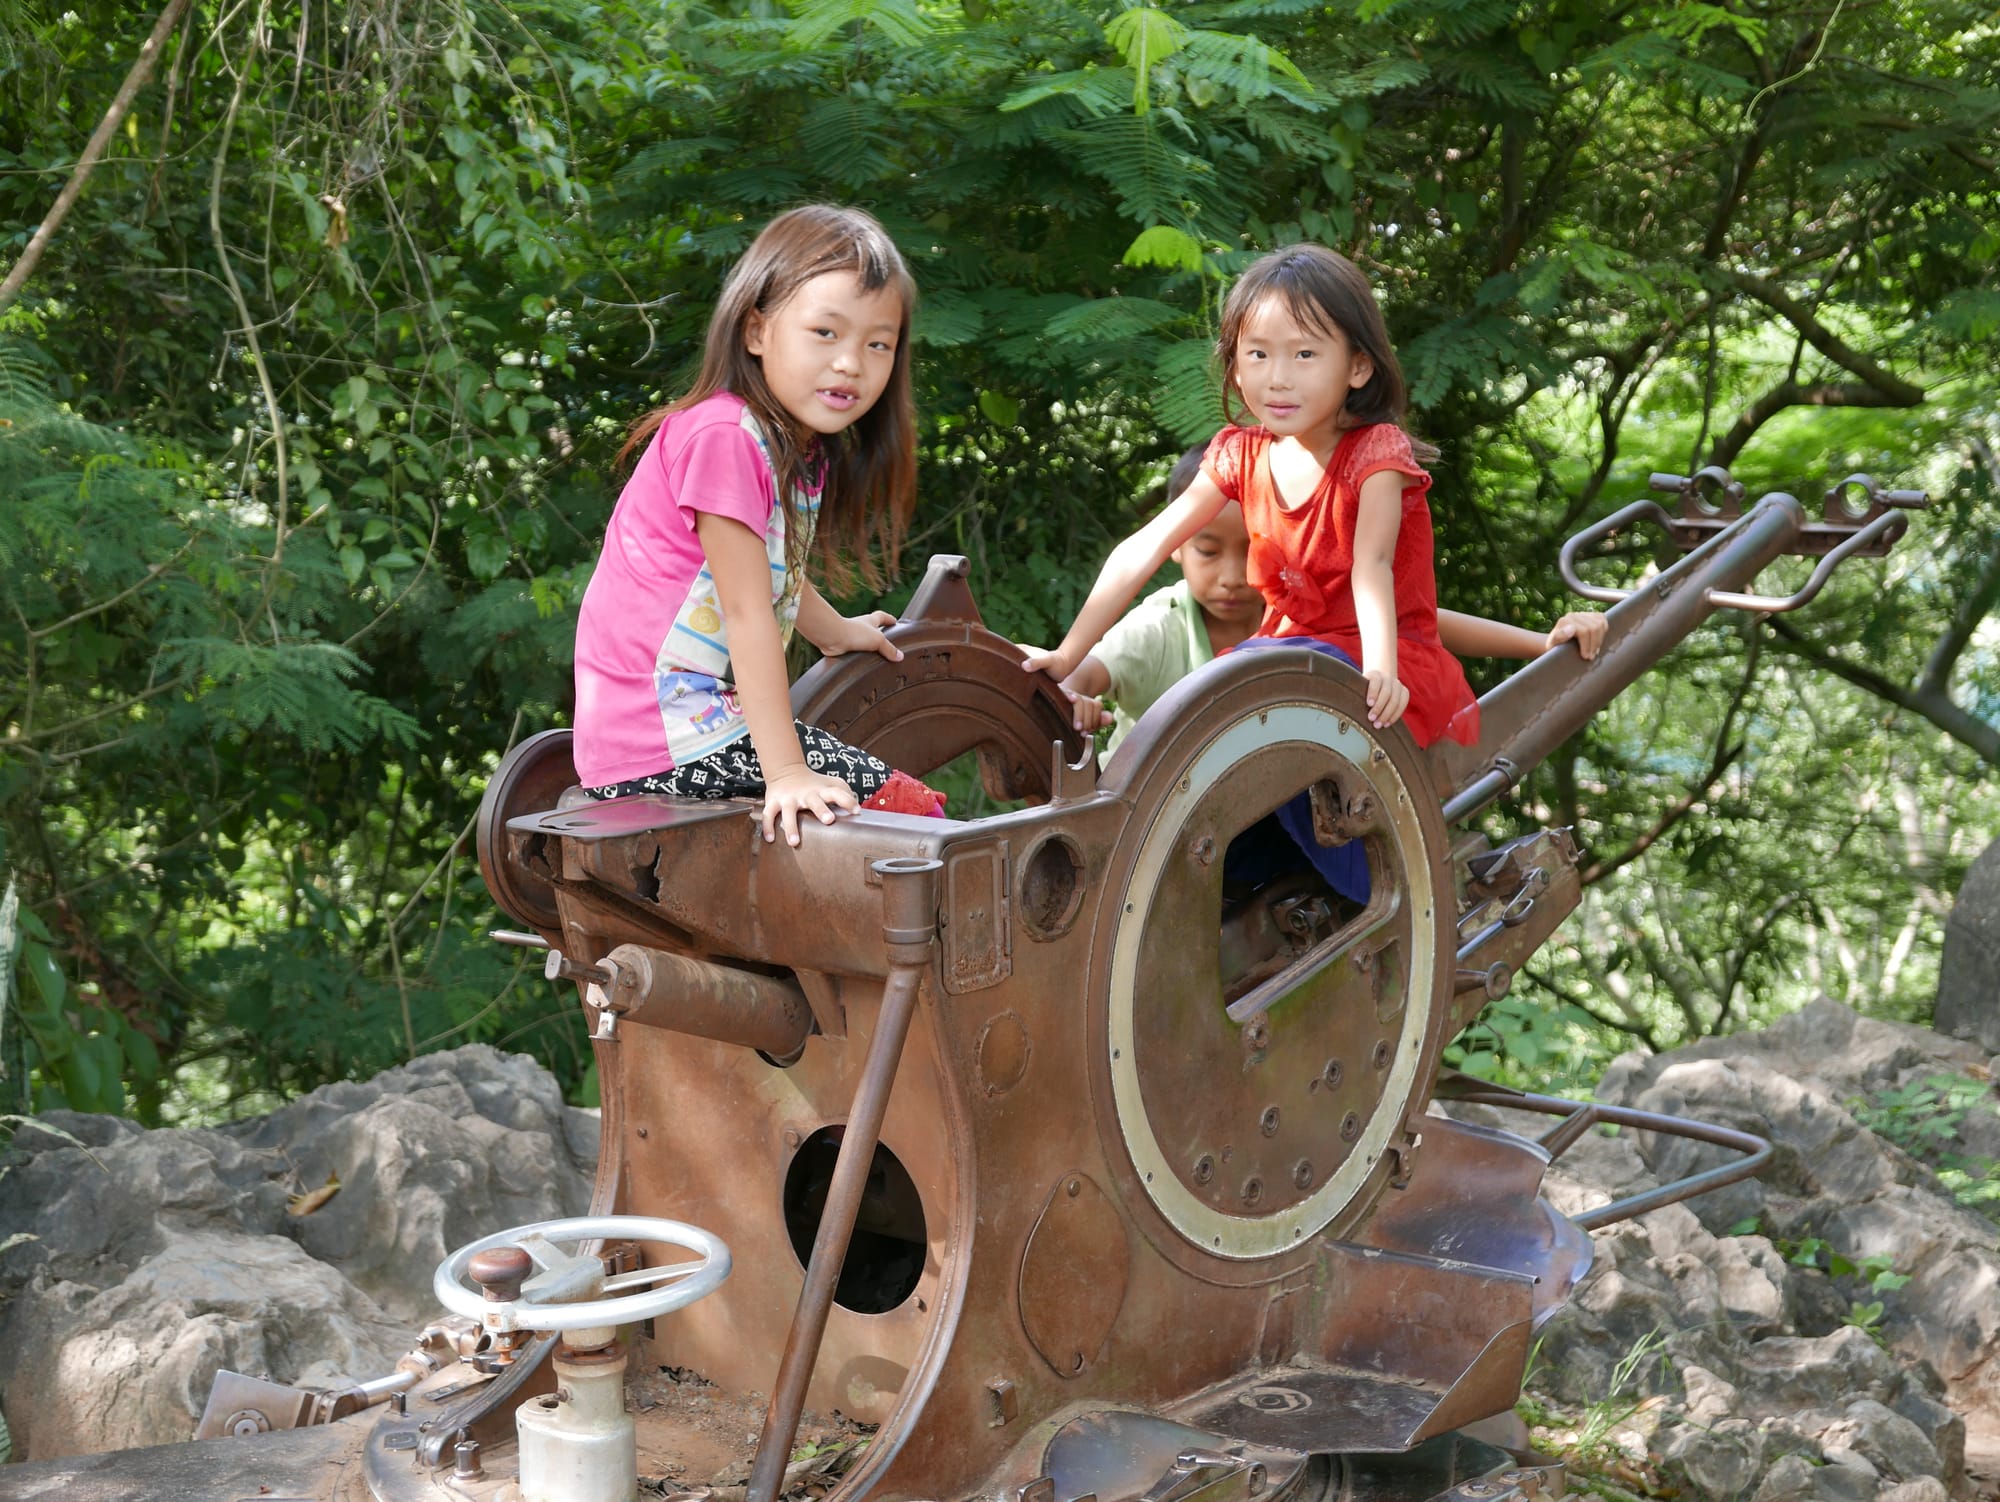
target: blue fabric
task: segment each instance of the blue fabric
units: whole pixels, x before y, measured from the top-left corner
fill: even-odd
[[[1338,847],[1323,847],[1315,840],[1309,794],[1303,791],[1275,812],[1276,821],[1327,884],[1340,896],[1365,907],[1372,891],[1364,844],[1358,839]],[[1273,648],[1302,648],[1328,655],[1358,670],[1358,663],[1341,647],[1316,638],[1255,636],[1237,645],[1235,652]],[[1270,854],[1267,849],[1246,853],[1244,860],[1225,864],[1225,875],[1258,882],[1277,872],[1269,870]],[[1254,873],[1265,870],[1263,877]]]

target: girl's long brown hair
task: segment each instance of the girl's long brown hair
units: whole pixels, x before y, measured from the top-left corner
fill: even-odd
[[[915,497],[915,426],[910,374],[910,331],[915,299],[915,284],[898,249],[874,217],[858,209],[816,203],[791,210],[770,221],[729,273],[709,325],[700,372],[690,391],[638,421],[618,456],[620,465],[643,446],[668,416],[726,390],[743,399],[763,427],[773,462],[780,502],[786,509],[788,566],[801,569],[807,563],[793,493],[811,458],[815,438],[776,401],[764,378],[762,363],[745,348],[745,330],[752,312],[769,318],[810,280],[830,272],[852,272],[864,293],[894,288],[903,304],[892,370],[887,386],[869,411],[841,433],[817,439],[824,458],[823,485],[813,550],[832,593],[843,592],[857,575],[866,586],[878,587],[894,572]]]
[[[1319,245],[1302,243],[1274,250],[1253,263],[1232,287],[1224,306],[1215,353],[1222,366],[1222,410],[1225,423],[1237,424],[1241,416],[1235,405],[1234,363],[1243,326],[1251,312],[1267,299],[1275,296],[1302,327],[1345,338],[1352,348],[1369,356],[1374,370],[1368,382],[1348,393],[1342,409],[1358,423],[1390,423],[1404,427],[1408,392],[1382,316],[1365,274],[1346,257]],[[1437,459],[1437,448],[1411,435],[1412,450],[1421,462]]]

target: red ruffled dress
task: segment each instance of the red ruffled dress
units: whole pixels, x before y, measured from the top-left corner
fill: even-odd
[[[1362,483],[1385,468],[1408,476],[1391,570],[1397,614],[1398,676],[1411,694],[1404,721],[1421,747],[1445,737],[1469,746],[1479,738],[1479,708],[1460,664],[1441,643],[1438,629],[1432,521],[1425,497],[1431,480],[1414,456],[1408,436],[1396,425],[1383,423],[1351,428],[1342,434],[1319,486],[1305,502],[1291,509],[1280,501],[1267,458],[1274,437],[1263,428],[1228,426],[1211,441],[1202,466],[1228,498],[1240,502],[1250,539],[1248,578],[1268,605],[1258,633],[1261,637],[1316,639],[1338,647],[1360,664],[1361,642],[1352,587],[1353,545]]]

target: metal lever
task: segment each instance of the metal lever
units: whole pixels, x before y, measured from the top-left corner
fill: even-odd
[[[501,944],[509,946],[545,950],[551,948],[549,941],[539,934],[514,930],[496,929],[489,931],[488,937]]]

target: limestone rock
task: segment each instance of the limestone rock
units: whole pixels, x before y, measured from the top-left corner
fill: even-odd
[[[1933,1477],[1926,1476],[1913,1481],[1892,1486],[1880,1493],[1877,1502],[1950,1502],[1950,1494],[1942,1482]]]
[[[1989,1053],[2000,1049],[2000,841],[1993,843],[1973,863],[1962,882],[1947,922],[1934,1024],[1940,1033],[1977,1042]]]
[[[216,1370],[225,1367],[290,1383],[326,1385],[385,1373],[435,1309],[429,1279],[450,1248],[510,1224],[583,1213],[597,1150],[595,1116],[564,1106],[552,1078],[531,1059],[477,1046],[424,1057],[366,1083],[329,1086],[260,1119],[220,1128],[150,1131],[106,1117],[52,1112],[48,1122],[87,1144],[82,1150],[30,1125],[16,1135],[0,1178],[0,1242],[26,1237],[0,1255],[0,1397],[18,1454],[44,1459],[189,1438]],[[288,1214],[290,1195],[322,1185],[337,1174],[341,1189],[309,1216]]]
[[[2000,1430],[2000,1226],[1953,1203],[1928,1168],[1862,1124],[1849,1104],[1899,1085],[1945,1072],[1975,1079],[1985,1071],[1983,1052],[1920,1028],[1868,1019],[1824,998],[1759,1033],[1706,1041],[1667,1056],[1620,1058],[1600,1081],[1600,1097],[1649,1110],[1718,1122],[1769,1137],[1775,1157],[1762,1178],[1689,1202],[1690,1211],[1713,1233],[1754,1218],[1764,1235],[1793,1243],[1820,1237],[1851,1261],[1878,1255],[1911,1281],[1897,1289],[1866,1292],[1884,1305],[1881,1329],[1900,1356],[1925,1362],[1943,1377],[1951,1407],[1978,1426]],[[1722,1149],[1641,1132],[1635,1146],[1652,1174],[1663,1180],[1724,1161]],[[1803,1295],[1799,1278],[1789,1288],[1788,1311],[1802,1332],[1825,1333],[1864,1289],[1840,1289],[1824,1308],[1809,1307],[1831,1285],[1816,1277],[1817,1290]]]
[[[1826,1430],[1821,1437],[1829,1455],[1838,1450],[1850,1451],[1866,1458],[1878,1472],[1895,1482],[1937,1476],[1941,1469],[1941,1458],[1920,1426],[1874,1400],[1859,1399],[1849,1404],[1842,1420]]]

